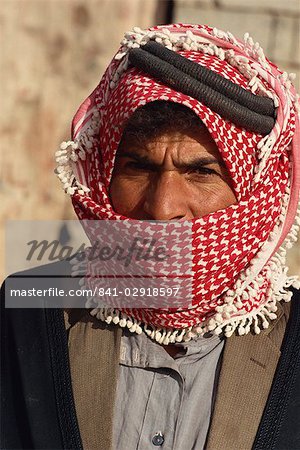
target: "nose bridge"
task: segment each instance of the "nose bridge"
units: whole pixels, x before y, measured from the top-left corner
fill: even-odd
[[[145,211],[155,220],[168,220],[184,218],[187,213],[187,197],[185,193],[184,185],[181,181],[180,175],[174,171],[162,171],[157,177],[150,187],[146,195],[145,202]]]

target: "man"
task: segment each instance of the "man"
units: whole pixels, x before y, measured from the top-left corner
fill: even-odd
[[[34,317],[34,333],[19,312],[7,314],[5,330],[8,349],[18,356],[6,357],[8,373],[14,375],[4,400],[8,417],[5,421],[5,448],[49,448],[124,449],[132,448],[203,449],[300,448],[299,419],[299,328],[300,318],[295,279],[285,274],[285,250],[295,239],[296,229],[293,225],[299,196],[299,167],[298,100],[289,79],[268,62],[259,46],[246,36],[244,44],[228,33],[197,25],[171,25],[128,33],[99,85],[79,109],[73,121],[73,140],[63,144],[57,155],[59,176],[80,220],[119,220],[130,225],[133,218],[146,234],[162,228],[161,220],[176,234],[175,224],[180,226],[182,245],[177,252],[189,261],[176,272],[180,259],[168,259],[163,273],[168,281],[175,274],[179,288],[186,287],[184,298],[173,298],[170,307],[102,306],[94,296],[87,301],[88,310],[66,310],[64,323],[61,310],[36,311],[27,317],[30,325]],[[86,259],[83,281],[87,287],[94,286],[98,268],[96,261]],[[35,349],[27,367],[25,355],[31,348]],[[82,223],[93,244],[93,229]],[[63,262],[59,269],[67,274],[69,269]],[[38,377],[42,366],[45,379]],[[287,302],[293,297],[291,311]],[[17,370],[12,371],[15,357]]]

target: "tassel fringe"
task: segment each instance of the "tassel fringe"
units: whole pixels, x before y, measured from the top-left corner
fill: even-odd
[[[74,141],[65,141],[60,144],[60,149],[55,154],[57,165],[55,172],[62,184],[65,192],[71,196],[77,193],[83,195],[89,193],[90,189],[77,180],[74,172],[75,164],[79,159],[86,160],[88,154],[91,154],[94,148],[98,144],[99,126],[100,115],[98,111],[93,111],[89,125],[84,131],[79,134],[78,138]]]

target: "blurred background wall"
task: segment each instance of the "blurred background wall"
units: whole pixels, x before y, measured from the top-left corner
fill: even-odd
[[[300,0],[176,0],[173,16],[175,21],[207,23],[206,24],[225,30],[229,30],[235,35],[242,38],[245,32],[249,32],[253,39],[261,44],[266,54],[272,61],[276,62],[281,69],[289,72],[293,72],[297,74],[296,85],[299,91],[300,83],[300,39],[299,32],[300,10]]]
[[[118,46],[124,32],[136,25],[142,27],[174,21],[181,22],[204,23],[230,31],[240,37],[247,31],[260,42],[269,57],[279,64],[282,69],[299,74],[296,84],[299,90],[300,72],[299,27],[300,7],[297,0],[189,0],[0,0],[0,93],[1,103],[0,130],[0,194],[1,198],[0,273],[4,272],[4,223],[6,219],[45,220],[75,218],[69,199],[63,192],[57,179],[54,175],[54,153],[61,141],[68,138],[71,118],[82,100],[93,90]],[[300,273],[300,254],[298,245],[291,255],[292,271]]]

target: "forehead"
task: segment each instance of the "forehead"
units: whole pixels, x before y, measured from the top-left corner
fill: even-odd
[[[125,129],[117,154],[120,155],[132,152],[150,156],[154,158],[159,158],[163,157],[168,153],[180,160],[187,160],[198,155],[201,156],[208,154],[213,156],[220,161],[222,158],[217,146],[207,129],[203,127],[200,128],[196,128],[186,131],[174,130],[166,130],[154,136],[149,137],[145,137],[133,133],[127,134]]]

